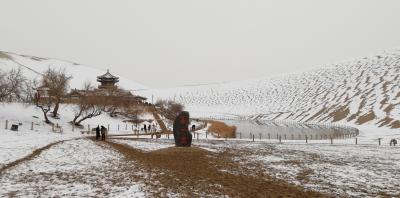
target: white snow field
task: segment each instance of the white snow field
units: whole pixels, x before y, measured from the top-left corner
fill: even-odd
[[[48,58],[43,58],[32,56],[25,55],[21,55],[9,52],[0,52],[0,70],[7,71],[13,69],[21,68],[25,77],[31,80],[35,79],[39,81],[41,80],[41,74],[49,68],[60,69],[65,69],[66,73],[74,77],[73,78],[70,83],[70,88],[82,89],[84,83],[88,81],[92,83],[92,85],[98,85],[97,77],[106,73],[106,71],[99,70],[97,69],[76,63],[60,60]],[[122,88],[129,90],[135,90],[147,88],[145,86],[138,83],[132,81],[122,76],[118,76],[120,77],[118,85]],[[110,72],[113,73],[112,69]]]
[[[265,173],[277,178],[283,179],[297,185],[300,185],[308,189],[327,193],[334,196],[343,197],[374,197],[378,196],[396,197],[400,196],[400,156],[400,147],[395,148],[387,146],[357,145],[350,145],[310,144],[289,143],[279,144],[256,143],[242,143],[226,148],[237,153],[236,160],[250,168],[263,169]]]
[[[184,104],[194,117],[235,118],[251,117],[252,119],[275,120],[290,120],[302,122],[336,122],[360,124],[367,124],[397,128],[400,126],[400,50],[392,50],[383,52],[371,57],[360,58],[325,66],[311,71],[280,76],[225,83],[162,89],[154,89],[139,91],[138,94],[150,98],[153,94],[155,99],[171,99]]]
[[[132,133],[132,127],[130,124],[126,131],[125,128],[126,124],[123,122],[124,118],[113,118],[104,113],[99,116],[87,120],[82,123],[85,129],[75,128],[73,132],[72,126],[68,123],[73,119],[75,105],[60,105],[60,119],[55,119],[49,116],[49,119],[62,127],[63,131],[61,134],[59,131],[53,132],[51,126],[44,123],[43,114],[41,110],[33,105],[30,105],[18,103],[5,103],[0,105],[0,168],[6,164],[29,155],[32,151],[58,141],[71,139],[88,136],[86,133],[82,134],[81,131],[87,131],[88,124],[92,129],[98,125],[110,126],[109,134],[119,133]],[[17,124],[22,123],[18,131],[11,131],[10,128],[12,124]],[[147,119],[152,118],[151,115],[143,115]],[[8,119],[8,129],[5,129],[6,121]],[[31,130],[31,125],[33,121],[33,130]],[[118,125],[120,126],[120,130],[118,130]]]
[[[0,197],[6,196],[17,197],[144,197],[145,195],[141,189],[144,183],[140,181],[143,176],[141,172],[135,168],[133,163],[122,162],[123,158],[120,154],[110,149],[103,148],[95,144],[90,140],[74,140],[59,144],[45,151],[35,159],[23,163],[5,173],[0,179]],[[121,171],[122,168],[126,169],[135,170],[130,172]],[[114,178],[126,178],[117,180]]]

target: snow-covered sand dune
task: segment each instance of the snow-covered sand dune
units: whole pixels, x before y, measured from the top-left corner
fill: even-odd
[[[219,117],[225,117],[246,116],[254,119],[273,120],[290,120],[302,122],[338,122],[384,126],[394,128],[400,128],[400,50],[393,50],[380,53],[375,56],[355,59],[336,64],[329,65],[311,71],[281,76],[218,84],[193,86],[142,91],[138,93],[149,98],[154,95],[155,99],[172,99],[184,104],[193,116],[202,117],[212,116]]]
[[[36,56],[19,55],[14,53],[0,51],[0,70],[6,71],[12,69],[21,68],[25,76],[29,79],[35,79],[40,80],[41,74],[49,68],[49,67],[57,69],[64,69],[69,75],[74,76],[70,83],[70,87],[80,89],[86,81],[90,82],[94,85],[98,84],[96,77],[107,72],[101,70],[71,62],[54,59],[44,58],[34,57]],[[146,86],[139,84],[121,76],[120,78],[119,87],[130,90],[144,89]]]

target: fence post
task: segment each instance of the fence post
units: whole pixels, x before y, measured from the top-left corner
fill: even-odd
[[[208,137],[208,131],[206,131],[206,140]]]
[[[254,135],[253,133],[252,137],[253,143],[254,141]]]
[[[125,129],[126,131],[127,129],[127,124],[126,122]]]
[[[120,127],[118,123],[118,132],[120,129]]]
[[[33,125],[35,123],[31,122],[31,130],[34,130]]]
[[[6,120],[5,129],[8,129],[8,120]]]
[[[268,133],[268,139],[270,139],[270,133]]]
[[[333,144],[333,138],[331,136],[330,141],[331,139],[331,144]]]
[[[286,134],[284,134],[285,141],[287,139]]]
[[[281,135],[279,135],[279,141],[281,144]]]
[[[307,143],[308,143],[308,139],[307,135],[305,136],[306,142]]]
[[[379,144],[380,146],[381,144],[381,138],[378,138]]]
[[[358,139],[356,137],[355,142],[357,146],[358,143]]]
[[[259,138],[261,142],[261,137],[262,137],[261,133],[259,133]]]
[[[88,123],[88,131],[90,134],[90,125]]]
[[[107,131],[110,131],[110,124],[108,124]]]

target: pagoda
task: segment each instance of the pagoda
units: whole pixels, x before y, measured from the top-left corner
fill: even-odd
[[[116,84],[117,83],[119,82],[119,77],[117,77],[113,75],[107,69],[107,73],[106,73],[102,75],[97,77],[97,81],[101,83],[102,84],[97,87],[100,89],[114,89],[118,88]]]

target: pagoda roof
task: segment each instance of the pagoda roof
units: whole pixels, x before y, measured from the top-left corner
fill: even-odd
[[[106,73],[102,75],[97,77],[99,79],[110,79],[117,80],[120,78],[118,77],[117,77],[111,74],[107,68],[107,73]]]

